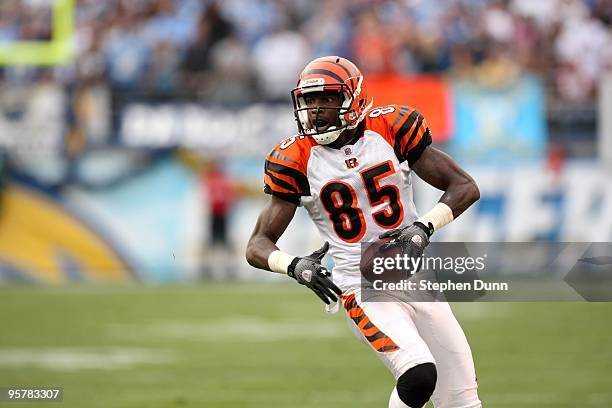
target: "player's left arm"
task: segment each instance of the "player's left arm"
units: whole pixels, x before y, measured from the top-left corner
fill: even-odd
[[[432,135],[426,119],[422,114],[415,109],[408,106],[399,106],[393,105],[386,108],[373,111],[369,114],[374,126],[380,128],[382,134],[386,135],[399,161],[406,161],[411,169],[427,183],[445,192],[439,202],[432,210],[417,220],[427,227],[429,234],[447,224],[462,213],[472,204],[479,199],[479,191],[475,182],[451,157],[432,146]]]
[[[480,193],[478,187],[472,177],[464,170],[447,154],[431,146],[427,146],[424,150],[419,158],[411,167],[419,177],[432,186],[445,192],[438,202],[449,207],[452,213],[453,219],[456,218],[480,198]]]
[[[480,193],[475,181],[447,154],[429,145],[425,147],[419,157],[412,163],[411,167],[417,175],[429,184],[444,192],[438,203],[429,211],[420,217],[411,225],[384,233],[379,238],[391,238],[400,243],[405,254],[411,257],[417,258],[421,256],[433,233],[456,218],[480,198]]]

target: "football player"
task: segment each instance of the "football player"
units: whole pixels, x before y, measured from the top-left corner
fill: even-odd
[[[425,118],[416,110],[408,106],[394,105],[372,108],[373,101],[368,98],[365,80],[358,68],[346,58],[332,56],[314,59],[301,72],[296,88],[291,91],[298,133],[277,145],[265,160],[264,191],[272,197],[260,214],[246,250],[246,258],[252,266],[288,275],[311,290],[326,304],[340,299],[356,335],[366,342],[392,372],[397,382],[390,395],[389,408],[421,407],[431,399],[437,408],[481,408],[470,347],[448,304],[444,302],[366,302],[362,300],[360,285],[360,241],[376,241],[381,236],[394,237],[410,256],[420,256],[433,233],[457,217],[479,198],[479,191],[473,179],[446,154],[431,146],[432,138]],[[293,217],[298,206],[305,207],[326,242],[321,249],[307,256],[294,256],[281,251],[275,244]],[[439,201],[431,210],[419,217],[412,200],[411,171],[428,183],[444,192]],[[328,249],[335,263],[331,276],[320,263]]]

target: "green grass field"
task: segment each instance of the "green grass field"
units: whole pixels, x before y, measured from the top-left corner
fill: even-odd
[[[53,406],[88,408],[92,407],[220,407],[385,407],[394,380],[369,349],[352,336],[342,315],[326,315],[313,294],[297,286],[240,283],[185,287],[146,287],[132,286],[117,288],[83,287],[54,288],[6,287],[0,289],[0,386],[63,386],[64,402]],[[481,398],[488,407],[612,407],[612,304],[564,303],[475,303],[452,305],[471,342],[479,377]],[[49,406],[45,404],[11,403],[4,406]]]

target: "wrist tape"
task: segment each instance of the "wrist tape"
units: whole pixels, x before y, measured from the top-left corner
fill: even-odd
[[[427,213],[421,217],[420,217],[415,221],[423,223],[426,226],[434,231],[436,231],[451,222],[454,218],[451,208],[447,205],[443,203],[439,202]]]
[[[288,268],[291,263],[296,257],[292,255],[283,252],[279,250],[275,250],[269,255],[268,260],[268,265],[271,271],[287,274]]]

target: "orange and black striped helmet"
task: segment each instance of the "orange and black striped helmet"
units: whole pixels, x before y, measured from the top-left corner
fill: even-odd
[[[367,112],[371,108],[373,101],[368,99],[367,91],[363,76],[358,68],[350,60],[337,56],[328,56],[315,59],[305,66],[299,77],[296,87],[291,92],[299,135],[311,136],[320,144],[329,144],[336,140],[345,129],[353,129],[363,120]],[[304,95],[310,92],[322,92],[324,91],[335,91],[341,94],[342,100],[341,106],[335,107],[338,111],[340,126],[333,126],[322,132],[318,131],[317,126],[311,123],[308,114],[308,110],[313,108],[306,105]]]

